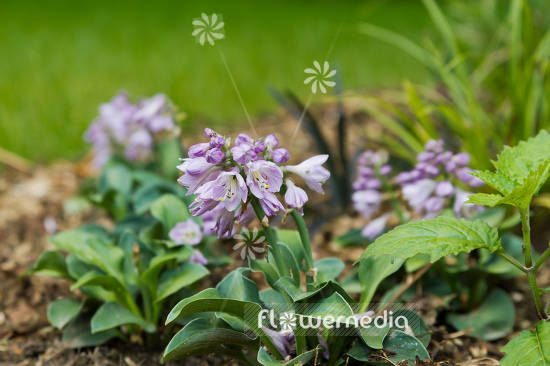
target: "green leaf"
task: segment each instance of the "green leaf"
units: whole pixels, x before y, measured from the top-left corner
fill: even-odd
[[[91,317],[90,313],[80,313],[78,317],[72,320],[63,331],[61,342],[65,347],[72,348],[80,348],[94,346],[102,344],[113,338],[118,337],[125,340],[125,336],[117,329],[111,329],[106,331],[94,333],[91,332],[90,323]]]
[[[175,293],[181,289],[196,282],[209,274],[209,271],[202,265],[194,263],[186,263],[182,265],[164,272],[160,277],[156,295],[156,301],[158,302]]]
[[[166,253],[158,255],[152,258],[149,264],[147,269],[141,276],[142,280],[150,287],[153,292],[156,292],[156,288],[158,283],[159,275],[162,270],[167,263],[173,260],[180,262],[186,261],[190,258],[193,253],[192,249],[188,246],[179,246],[181,247],[172,250]]]
[[[467,314],[460,315],[458,314],[449,314],[447,320],[453,327],[460,331],[471,330],[467,335],[487,341],[493,341],[502,338],[511,332],[514,324],[515,316],[515,308],[513,303],[505,292],[500,289],[495,289],[489,295],[483,304],[477,309]]]
[[[106,242],[100,236],[92,234],[84,230],[78,229],[61,232],[51,237],[50,240],[57,248],[67,251],[77,256],[82,260],[95,265],[122,282],[124,281],[122,267],[124,256],[124,252],[118,247]]]
[[[541,366],[550,365],[550,322],[542,320],[535,326],[535,331],[529,330],[524,331],[514,338],[505,346],[500,351],[507,353],[501,361],[502,366]]]
[[[282,243],[288,246],[292,252],[297,263],[300,265],[304,259],[304,250],[301,241],[300,236],[298,231],[294,230],[276,230],[278,242]]]
[[[216,287],[216,289],[221,296],[235,300],[249,301],[256,303],[260,303],[260,300],[257,285],[247,277],[249,269],[245,268],[237,268],[228,274]]]
[[[320,358],[324,349],[322,346],[318,346],[317,348],[303,353],[293,359],[286,362],[282,363],[276,360],[271,356],[261,347],[257,359],[260,364],[264,366],[299,366],[304,365],[314,359],[316,355]]]
[[[483,194],[481,193],[470,196],[467,203],[473,203],[493,207],[500,204],[508,204],[519,208],[525,210],[529,207],[532,197],[537,194],[539,189],[546,180],[548,176],[548,170],[550,166],[550,158],[543,163],[539,165],[537,169],[533,170],[524,180],[521,184],[519,184],[504,196],[497,194]]]
[[[217,354],[226,355],[232,357],[242,357],[242,351],[240,355],[232,348],[224,347],[228,345],[239,347],[245,347],[255,351],[259,348],[260,344],[257,338],[250,338],[245,334],[231,329],[227,327],[220,327],[215,325],[204,319],[196,319],[188,324],[174,336],[166,348],[163,357],[163,362],[172,361],[192,356],[207,354]]]
[[[498,160],[494,163],[498,173],[502,173],[512,179],[522,183],[525,178],[533,171],[537,169],[539,165],[543,164],[550,156],[550,134],[545,130],[541,130],[537,136],[529,139],[528,141],[522,141],[516,146],[512,148],[507,146],[499,155]]]
[[[28,274],[40,275],[65,278],[72,279],[68,272],[66,264],[65,259],[62,253],[54,251],[44,251],[28,272]]]
[[[263,273],[265,278],[269,285],[273,288],[278,280],[279,278],[279,273],[276,267],[273,262],[268,262],[264,259],[253,259],[250,257],[248,257],[249,265],[250,269],[254,272],[259,272]]]
[[[324,282],[332,280],[339,276],[345,267],[344,262],[338,258],[324,258],[313,262],[316,269],[317,267],[317,276],[316,280],[319,282]]]
[[[75,299],[67,298],[61,299],[53,302],[48,306],[47,315],[48,321],[54,326],[59,329],[62,329],[66,325],[79,314],[83,306],[81,302]]]
[[[388,256],[384,256],[375,260],[374,258],[369,258],[361,260],[359,268],[359,277],[361,285],[361,312],[366,310],[372,299],[379,285],[385,278],[394,273],[401,268],[404,260],[400,259],[394,260]]]
[[[484,248],[492,252],[501,247],[498,237],[498,231],[481,221],[470,221],[463,219],[457,219],[449,217],[439,217],[431,220],[422,220],[402,225],[378,238],[373,244],[369,245],[358,261],[371,257],[375,258],[382,255],[405,259],[414,257],[419,254],[426,254],[430,256],[432,263],[449,254],[457,254],[461,252],[469,252],[475,249]]]
[[[390,360],[396,363],[400,363],[406,360],[408,365],[415,365],[417,356],[422,361],[430,360],[430,357],[427,351],[420,341],[413,336],[398,330],[392,330],[386,338],[382,349],[395,352],[395,355],[389,357]]]
[[[410,309],[400,309],[393,312],[393,318],[396,319],[400,316],[404,316],[407,320],[410,329],[406,329],[412,333],[409,335],[412,335],[421,342],[424,347],[428,347],[431,337],[432,332],[419,314],[415,311]]]
[[[397,330],[392,330],[384,341],[382,349],[385,351],[385,357],[388,357],[392,364],[405,365],[401,362],[405,361],[407,365],[415,365],[417,355],[420,360],[429,360],[430,356],[421,342],[413,336]],[[377,365],[385,365],[390,363],[382,361],[383,359],[377,356],[372,349],[367,346],[363,342],[357,341],[351,349],[342,357],[345,361],[349,357],[361,363]]]
[[[145,320],[141,317],[131,312],[121,305],[115,302],[109,302],[102,305],[95,313],[91,320],[91,332],[95,333],[115,328],[122,325],[133,324],[139,325],[141,327],[148,333],[152,333],[156,332],[156,326]]]
[[[163,225],[166,233],[168,233],[177,223],[186,221],[190,216],[188,207],[184,204],[180,198],[172,194],[165,194],[151,204],[150,208],[152,216],[159,220]]]
[[[99,183],[99,189],[100,193],[104,194],[111,190],[115,191],[121,194],[129,195],[132,185],[132,175],[127,166],[121,163],[111,160],[105,164]]]
[[[260,305],[256,303],[248,301],[240,301],[222,297],[216,289],[207,289],[195,295],[180,301],[172,310],[167,317],[166,325],[185,315],[206,312],[218,312],[228,314],[240,320],[250,329],[260,336],[262,342],[270,351],[270,352],[280,358],[281,355],[268,336],[264,334],[259,327],[258,320],[258,316],[262,309]]]

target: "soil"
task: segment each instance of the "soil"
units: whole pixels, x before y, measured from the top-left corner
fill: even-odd
[[[86,163],[57,163],[50,166],[35,167],[30,171],[22,172],[6,168],[0,176],[0,366],[31,365],[106,365],[149,366],[160,365],[162,350],[147,350],[138,344],[125,344],[120,341],[112,341],[103,346],[76,350],[65,348],[60,341],[60,333],[49,324],[46,317],[46,310],[49,303],[61,297],[76,296],[69,291],[69,283],[63,280],[47,277],[26,277],[25,273],[42,251],[55,248],[46,239],[53,232],[78,226],[85,221],[94,221],[110,226],[109,219],[93,208],[72,214],[64,205],[65,201],[76,194],[80,182],[91,174]],[[508,289],[517,306],[517,320],[514,333],[506,339],[491,343],[468,337],[467,332],[456,332],[438,323],[436,309],[440,299],[420,293],[414,301],[423,303],[424,317],[433,330],[433,337],[428,350],[434,360],[430,365],[460,365],[464,366],[499,365],[498,360],[504,355],[498,350],[521,330],[531,328],[536,319],[529,297],[525,279],[510,280]],[[351,214],[343,213],[333,221],[324,225],[317,231],[312,244],[316,257],[337,256],[350,264],[362,253],[361,248],[341,248],[330,242],[332,238],[352,228],[359,228],[365,223]],[[319,118],[321,128],[333,143],[337,116],[336,109],[314,110],[314,114]],[[173,365],[233,365],[237,362],[218,356],[206,356],[181,361]],[[297,122],[290,116],[285,116],[277,127],[282,146],[288,145]],[[297,136],[292,148],[300,156],[311,156],[315,150],[311,140],[301,131]],[[356,113],[349,123],[348,133],[350,141],[358,141],[353,136],[359,135],[359,125],[364,125],[364,116]],[[324,197],[308,208],[318,214],[330,214],[330,207]],[[264,136],[272,131],[273,122],[265,121],[257,127],[258,134]],[[539,283],[543,288],[550,286],[550,270],[546,269],[539,275]],[[348,144],[348,154],[352,155],[363,143]],[[185,140],[187,146],[197,141]],[[300,161],[293,156],[291,163]],[[381,361],[386,356],[379,354]]]

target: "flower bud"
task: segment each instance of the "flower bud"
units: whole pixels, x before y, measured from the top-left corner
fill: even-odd
[[[208,163],[215,164],[222,162],[225,157],[225,153],[220,150],[221,149],[215,148],[208,151],[205,156]]]
[[[283,148],[275,149],[272,153],[272,157],[274,162],[279,164],[283,164],[287,162],[290,158],[290,154],[289,154],[288,150],[287,150]]]

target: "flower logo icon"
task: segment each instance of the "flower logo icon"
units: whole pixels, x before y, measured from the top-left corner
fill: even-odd
[[[291,329],[296,327],[296,316],[294,313],[290,313],[284,312],[286,313],[281,314],[279,318],[279,321],[281,326],[283,330],[291,330]]]
[[[252,259],[256,259],[256,254],[265,253],[266,247],[270,246],[265,244],[265,236],[261,235],[255,227],[252,232],[247,229],[245,227],[240,234],[236,234],[234,237],[238,242],[233,246],[233,250],[240,250],[240,256],[243,260],[249,255]]]
[[[196,39],[197,43],[204,45],[206,40],[210,45],[214,45],[214,40],[217,40],[225,38],[224,28],[224,23],[221,14],[213,14],[210,18],[204,13],[202,13],[200,18],[194,18],[192,23],[194,27],[194,30],[192,34]]]
[[[313,62],[315,69],[307,68],[303,71],[307,74],[315,74],[312,76],[310,76],[305,79],[304,84],[308,84],[312,81],[311,89],[312,93],[316,94],[318,86],[321,92],[326,94],[326,90],[325,85],[329,87],[333,87],[337,84],[334,81],[327,80],[336,74],[336,70],[329,70],[329,64],[326,60],[322,69],[318,61]]]

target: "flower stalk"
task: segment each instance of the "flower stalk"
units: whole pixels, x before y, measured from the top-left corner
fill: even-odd
[[[272,228],[268,225],[264,226],[264,231],[266,235],[266,239],[270,247],[278,269],[281,277],[291,277],[289,268],[285,264],[279,245],[276,239],[276,236]],[[258,199],[255,197],[251,199],[251,204],[257,217],[260,222],[263,222],[264,217],[266,217],[264,212]]]

